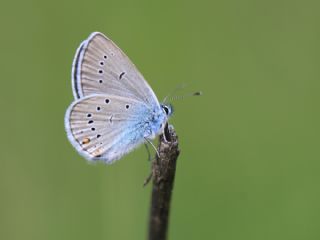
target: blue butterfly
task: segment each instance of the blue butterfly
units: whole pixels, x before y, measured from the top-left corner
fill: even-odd
[[[126,55],[109,39],[101,33],[95,32],[90,35],[89,38],[82,42],[76,53],[73,63],[72,74],[72,87],[75,100],[69,107],[66,112],[65,119],[65,126],[68,138],[72,144],[80,154],[90,161],[95,160],[101,160],[109,164],[117,160],[143,143],[149,142],[162,132],[169,117],[172,113],[172,105],[160,104],[155,94],[142,75]]]

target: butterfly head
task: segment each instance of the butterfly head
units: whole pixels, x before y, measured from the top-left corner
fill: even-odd
[[[162,103],[161,106],[162,109],[168,118],[169,117],[173,114],[173,106],[170,104],[166,104]]]

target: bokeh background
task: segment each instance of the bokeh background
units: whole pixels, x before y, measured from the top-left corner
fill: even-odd
[[[177,94],[203,90],[204,96],[174,102],[175,114],[171,122],[175,127],[180,138],[181,153],[178,164],[172,206],[169,234],[170,239],[269,240],[320,239],[320,148],[319,144],[320,36],[319,1],[272,0],[268,1],[238,0],[216,1],[82,1],[39,1],[1,1],[0,24],[2,31],[0,42],[1,93],[0,182],[0,239],[49,240],[80,239],[146,239],[151,185],[143,189],[142,184],[149,173],[150,167],[144,146],[112,165],[90,165],[76,153],[68,141],[64,129],[64,112],[73,99],[70,80],[72,59],[78,46],[92,31],[102,31],[124,50],[144,75],[161,100],[180,83],[190,83],[189,87]]]

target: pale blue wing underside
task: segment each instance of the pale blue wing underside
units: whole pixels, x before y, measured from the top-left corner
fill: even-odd
[[[102,160],[107,163],[111,163],[120,158],[125,154],[132,150],[143,142],[145,137],[151,134],[148,122],[148,117],[152,115],[152,110],[145,104],[139,101],[124,97],[105,94],[103,95],[93,95],[79,99],[72,104],[68,109],[65,116],[65,125],[68,137],[70,141],[80,154],[90,160]]]

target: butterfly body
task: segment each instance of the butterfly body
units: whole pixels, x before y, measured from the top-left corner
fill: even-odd
[[[170,114],[168,114],[167,106],[160,104],[152,90],[143,77],[125,54],[110,40],[101,33],[93,33],[82,43],[78,49],[73,63],[72,80],[73,93],[76,100],[69,107],[65,116],[65,126],[69,140],[79,153],[89,160],[101,160],[107,163],[111,163],[120,158],[147,140],[152,139],[162,132]]]

